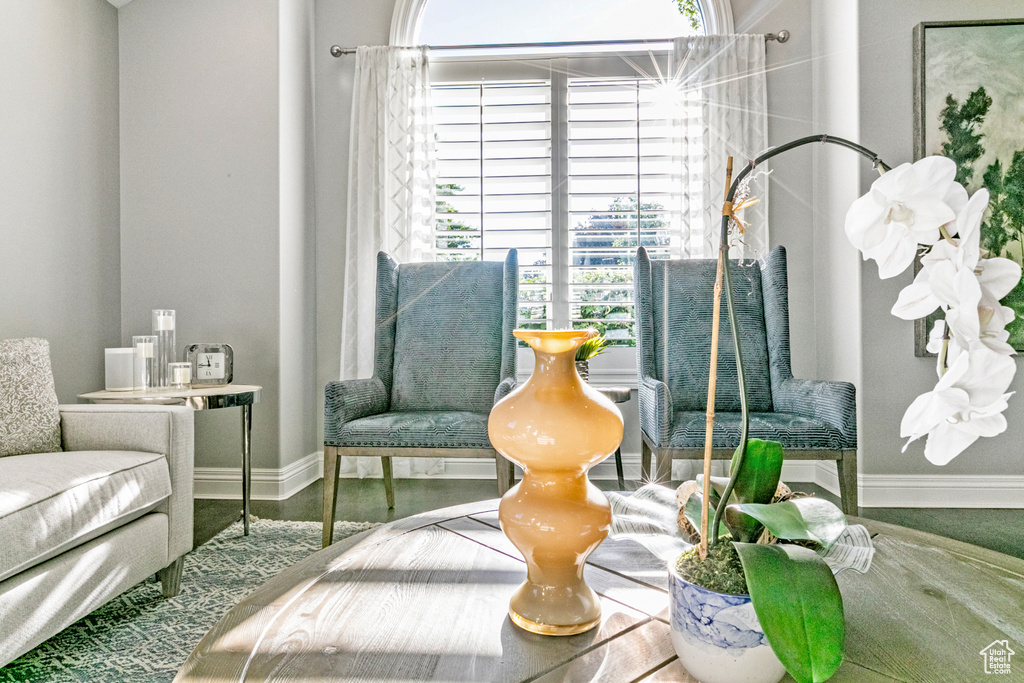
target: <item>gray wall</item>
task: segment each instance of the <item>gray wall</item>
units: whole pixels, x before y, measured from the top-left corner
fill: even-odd
[[[280,86],[280,149],[279,160],[280,211],[279,232],[280,254],[280,366],[280,461],[282,467],[320,449],[323,441],[315,427],[320,411],[316,397],[322,395],[322,386],[317,386],[316,363],[316,280],[315,233],[313,68],[314,0],[279,0]]]
[[[860,397],[864,410],[864,425],[861,430],[863,470],[876,474],[1023,475],[1024,465],[1019,446],[1024,436],[1024,396],[1020,392],[1024,378],[1019,373],[1009,391],[1018,391],[1005,414],[1010,428],[998,437],[980,440],[944,468],[931,465],[924,457],[922,443],[913,444],[900,456],[899,423],[907,405],[919,394],[931,389],[936,381],[933,359],[914,358],[912,323],[897,319],[888,312],[901,289],[913,280],[909,272],[890,280],[879,281],[874,261],[863,265],[861,294],[863,309],[863,384]],[[1020,0],[990,0],[970,3],[959,0],[907,0],[897,3],[880,0],[861,0],[859,8],[860,127],[862,144],[877,151],[893,164],[913,160],[912,29],[920,21],[938,21],[1021,17],[1024,13]],[[866,191],[873,178],[869,169],[861,173],[861,192]]]
[[[152,308],[176,309],[178,352],[191,341],[221,341],[234,346],[236,381],[264,386],[263,402],[254,409],[253,466],[279,468],[279,330],[280,310],[278,8],[277,0],[135,0],[119,10],[121,125],[121,326],[126,339],[149,329]],[[237,410],[197,415],[197,466],[238,467],[239,437]]]
[[[75,395],[103,387],[103,348],[121,345],[119,287],[118,60],[117,10],[104,0],[6,0],[0,9],[0,81],[3,93],[0,99],[0,207],[0,338],[32,336],[49,339],[57,392],[61,402],[75,402]]]
[[[812,162],[812,148],[805,147],[772,159],[769,194],[769,235],[771,248],[781,244],[787,250],[790,290],[791,348],[794,374],[798,377],[818,377],[815,326],[814,280],[815,276],[814,239],[811,201],[813,176],[808,172]],[[732,0],[735,28],[737,33],[766,33],[787,29],[792,36],[787,43],[768,42],[766,48],[768,107],[768,145],[773,146],[813,133],[811,77],[812,73],[811,46],[811,19],[809,3],[802,0],[777,0],[769,3],[758,0]]]
[[[347,55],[337,59],[329,55],[330,46],[336,44],[345,47],[388,44],[394,0],[317,0],[315,7],[315,38],[314,42],[316,134],[315,172],[316,184],[316,242],[317,264],[316,279],[317,343],[316,383],[318,391],[316,434],[322,445],[323,421],[323,389],[326,383],[340,378],[342,267],[345,252],[344,237],[348,168],[348,146],[354,55]]]

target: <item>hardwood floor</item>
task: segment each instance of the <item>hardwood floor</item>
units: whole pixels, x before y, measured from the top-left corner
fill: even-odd
[[[395,479],[396,509],[388,511],[381,479],[341,479],[339,485],[336,520],[387,522],[437,508],[498,497],[494,480],[419,479]],[[861,508],[861,516],[946,536],[1024,559],[1024,509]],[[322,517],[322,479],[283,501],[252,501],[252,514],[259,518],[304,521],[320,521]],[[197,500],[194,509],[194,545],[200,546],[241,516],[241,502],[236,500]],[[815,485],[798,483],[796,487],[838,503],[838,498]],[[615,480],[596,480],[595,484],[604,491],[618,489]]]

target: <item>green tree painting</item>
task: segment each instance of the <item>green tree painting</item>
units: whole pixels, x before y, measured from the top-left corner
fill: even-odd
[[[992,256],[1004,256],[1024,265],[1024,149],[1014,151],[1007,166],[997,159],[978,173],[977,162],[985,153],[985,136],[981,129],[994,101],[983,86],[973,91],[961,102],[948,93],[940,115],[940,130],[947,136],[941,147],[943,153],[957,164],[957,180],[966,186],[972,193],[985,186],[990,192],[989,208],[981,228],[981,246]],[[1008,327],[1010,334],[1009,343],[1018,349],[1024,349],[1024,283],[1021,283],[1002,302],[1015,310],[1017,317]]]

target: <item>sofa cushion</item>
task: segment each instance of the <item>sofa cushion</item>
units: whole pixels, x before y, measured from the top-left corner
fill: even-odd
[[[488,412],[478,413],[466,411],[403,411],[399,412],[388,412],[346,422],[339,431],[336,445],[343,447],[475,448],[487,449],[492,447],[488,437]]]
[[[28,453],[41,453],[61,450],[60,418],[50,363],[48,342],[44,339],[28,338],[0,340],[0,457]]]
[[[808,450],[835,450],[837,458],[842,449],[851,447],[838,429],[820,419],[784,412],[750,412],[748,437],[780,442],[785,451]],[[657,444],[674,448],[704,449],[706,433],[706,411],[676,411],[674,415],[668,444]],[[715,448],[736,448],[739,444],[741,416],[739,412],[715,414],[713,442]]]
[[[20,455],[0,458],[0,539],[6,539],[0,546],[0,581],[142,515],[170,495],[171,487],[167,461],[162,454],[128,451],[71,451]]]

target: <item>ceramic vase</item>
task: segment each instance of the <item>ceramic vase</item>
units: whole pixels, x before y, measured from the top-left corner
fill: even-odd
[[[671,565],[669,571],[669,583],[671,639],[680,661],[689,674],[702,683],[777,683],[787,672],[769,645],[754,611],[749,595],[729,595],[715,592],[685,581]]]
[[[575,349],[585,340],[597,335],[594,330],[547,331],[515,330],[514,335],[532,346],[536,359],[534,371],[529,380],[493,407],[488,426],[491,443],[497,451],[523,469],[523,479],[502,497],[498,513],[503,531],[524,556],[527,567],[527,578],[510,599],[509,614],[512,621],[524,630],[547,635],[570,635],[586,631],[601,623],[600,599],[582,578],[586,558],[607,537],[611,523],[610,505],[601,491],[587,480],[587,470],[613,453],[623,438],[622,416],[612,402],[580,379],[574,363]]]

